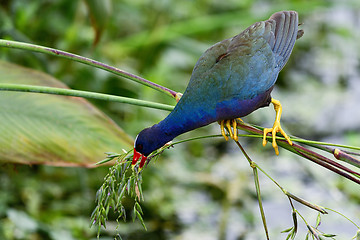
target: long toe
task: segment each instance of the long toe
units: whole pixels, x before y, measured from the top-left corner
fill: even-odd
[[[238,141],[237,126],[237,124],[236,119],[234,119],[232,120],[233,124],[233,136],[234,136],[233,140]]]
[[[225,132],[225,128],[224,123],[226,121],[222,120],[218,122],[220,125],[221,133],[225,140],[228,141],[229,139]]]
[[[234,139],[234,135],[231,128],[231,120],[226,120],[226,126],[228,131],[230,135],[230,138],[233,139]]]

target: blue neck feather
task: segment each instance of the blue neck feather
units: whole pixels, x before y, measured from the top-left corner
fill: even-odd
[[[175,108],[165,119],[151,127],[151,138],[156,139],[156,147],[160,147],[172,140],[179,135],[184,133],[207,125],[217,121],[236,118],[245,116],[257,109],[261,107],[267,106],[270,104],[271,98],[270,94],[272,90],[272,86],[269,90],[251,99],[245,100],[239,100],[235,98],[217,103],[215,108],[210,107],[208,108],[202,104],[201,108],[188,107],[186,101],[180,102],[177,104]]]

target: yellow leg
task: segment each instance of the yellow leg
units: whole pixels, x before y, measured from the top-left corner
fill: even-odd
[[[283,130],[281,127],[280,122],[281,115],[282,111],[282,107],[279,101],[272,98],[271,101],[271,102],[274,106],[274,107],[276,114],[276,118],[274,124],[272,128],[266,128],[264,129],[263,142],[263,146],[265,146],[267,142],[266,138],[267,134],[271,132],[273,137],[273,140],[272,145],[275,150],[276,155],[280,154],[279,153],[278,147],[276,141],[276,133],[279,132],[281,133],[290,145],[292,145],[292,142],[288,136]]]
[[[233,126],[233,137],[234,135],[233,139],[236,141],[238,141],[237,128],[237,123],[235,118],[232,122],[233,124],[232,128]]]
[[[226,120],[225,124],[228,131],[230,135],[231,140],[232,139],[234,139],[234,135],[231,128],[231,120]]]
[[[224,124],[225,120],[223,120],[218,123],[220,123],[221,133],[223,137],[224,137],[227,142],[229,139],[225,132]]]
[[[235,119],[229,120],[225,120],[219,121],[220,126],[221,130],[221,133],[227,142],[229,139],[225,132],[225,126],[228,132],[229,132],[230,138],[236,141],[238,141],[237,128],[237,124],[236,120],[238,120],[243,121],[239,118]]]

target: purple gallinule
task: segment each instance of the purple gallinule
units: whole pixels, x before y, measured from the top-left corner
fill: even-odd
[[[134,149],[133,166],[141,157],[140,168],[142,168],[148,155],[181,134],[207,125],[214,122],[219,122],[223,136],[228,140],[224,130],[226,126],[232,139],[237,140],[236,119],[247,115],[257,109],[273,103],[276,113],[276,119],[272,128],[264,129],[263,145],[266,145],[266,135],[271,131],[273,138],[273,146],[277,155],[278,149],[276,142],[276,133],[280,132],[285,137],[289,144],[292,144],[291,140],[281,128],[280,119],[282,109],[279,101],[272,99],[270,95],[279,73],[289,59],[296,40],[298,36],[298,14],[294,11],[283,11],[273,14],[268,20],[255,23],[238,35],[215,44],[206,51],[197,62],[193,70],[188,86],[172,112],[161,122],[141,131],[136,138]]]

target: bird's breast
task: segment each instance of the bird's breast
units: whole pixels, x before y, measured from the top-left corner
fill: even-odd
[[[271,96],[272,86],[270,89],[250,99],[243,99],[236,97],[236,96],[228,100],[223,101],[216,103],[215,114],[216,121],[228,119],[233,119],[245,116],[249,114],[259,108],[270,105],[271,100]]]

